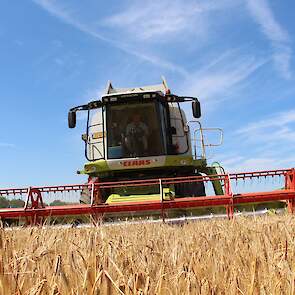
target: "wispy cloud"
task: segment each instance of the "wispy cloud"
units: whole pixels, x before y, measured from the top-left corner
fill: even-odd
[[[233,87],[237,86],[246,79],[260,67],[266,63],[267,59],[260,59],[245,55],[238,51],[229,50],[229,51],[220,56],[207,65],[192,74],[190,78],[186,81],[184,86],[182,87],[186,93],[190,93],[193,95],[200,96],[205,99],[213,101],[225,99],[227,93],[233,91]]]
[[[126,9],[119,13],[108,17],[104,20],[104,24],[112,27],[116,27],[121,30],[123,29],[130,34],[128,35],[138,39],[162,41],[173,40],[183,32],[185,32],[185,36],[188,38],[192,32],[196,35],[206,35],[208,28],[208,12],[224,9],[234,5],[234,1],[230,0],[210,1],[212,0],[200,1],[192,1],[188,0],[184,2],[179,0],[173,1],[165,0],[153,1],[149,0],[144,2],[132,1]]]
[[[279,127],[283,134],[286,132],[288,124],[295,123],[295,109],[292,110],[290,110],[283,112],[282,112],[275,114],[271,114],[268,118],[254,122],[251,123],[247,126],[238,130],[237,133],[240,134],[250,135],[251,133],[258,132],[265,132],[266,129],[272,128],[275,132]]]
[[[270,114],[270,115],[263,119],[252,122],[244,127],[237,130],[234,135],[235,137],[237,149],[233,151],[239,155],[235,155],[239,160],[236,164],[231,161],[231,157],[225,158],[223,162],[227,169],[233,171],[240,170],[288,168],[295,166],[295,157],[293,152],[295,141],[295,108],[284,112]],[[240,145],[241,141],[244,145]]]
[[[231,172],[250,171],[265,170],[269,170],[285,168],[290,168],[295,166],[295,157],[292,152],[292,148],[288,149],[283,152],[279,149],[269,149],[266,147],[260,151],[256,151],[254,145],[253,147],[249,146],[248,148],[248,152],[243,153],[237,149],[236,150],[226,154],[221,154],[218,159],[218,160],[225,169],[226,171]]]
[[[167,6],[166,1],[146,1],[143,3],[137,3],[135,2],[133,6],[129,7],[124,11],[111,16],[104,21],[105,24],[110,26],[123,28],[129,32],[134,36],[141,39],[148,39],[158,37],[169,36],[170,34],[174,34],[188,28],[195,10],[190,7],[179,5],[179,3],[170,1],[171,5]],[[154,16],[161,12],[161,17]]]
[[[247,124],[243,123],[244,127],[240,128],[234,131],[234,125],[232,130],[227,130],[225,143],[226,147],[215,159],[217,159],[227,171],[246,171],[295,167],[294,145],[295,143],[295,108],[288,110],[269,114],[256,120],[254,118]]]
[[[267,156],[261,154],[254,157],[248,156],[248,158],[244,157],[237,157],[238,161],[234,162],[231,161],[231,158],[225,160],[221,162],[226,171],[231,172],[251,171],[266,170],[281,169],[294,167],[293,166],[295,162],[295,157],[291,155],[287,157],[283,157],[279,155],[275,154]]]
[[[274,149],[281,150],[284,148],[289,148],[295,144],[295,127],[294,120],[289,122],[280,122],[280,117],[273,117],[274,122],[272,123],[265,121],[258,121],[257,124],[253,123],[248,126],[237,131],[236,135],[240,135],[241,140],[246,144],[255,146],[257,151],[265,152],[265,151]]]
[[[146,1],[142,3],[135,2],[124,11],[106,18],[104,23],[109,26],[122,28],[129,32],[134,37],[145,40],[155,38],[158,40],[160,38],[166,40],[172,36],[175,37],[176,34],[185,30],[187,34],[193,28],[198,31],[202,29],[203,25],[195,26],[193,25],[194,21],[194,16],[204,10],[201,5],[188,1],[185,5],[179,1],[174,1],[162,0],[160,1]]]
[[[176,72],[182,75],[186,76],[187,74],[186,70],[180,66],[177,65],[160,57],[156,56],[146,53],[141,52],[138,50],[131,48],[128,44],[122,43],[124,42],[114,40],[110,38],[106,37],[88,24],[80,21],[76,18],[72,16],[70,10],[65,7],[63,7],[55,1],[45,0],[33,0],[33,2],[40,6],[52,15],[58,18],[65,23],[72,26],[80,31],[85,33],[95,38],[108,43],[121,50],[128,54],[138,57],[140,59],[153,64],[154,65]]]
[[[272,44],[273,50],[273,59],[277,68],[281,73],[284,78],[289,79],[293,76],[290,68],[290,62],[292,54],[292,49],[290,45],[291,40],[288,33],[280,24],[276,19],[267,0],[247,0],[248,8],[251,14],[265,36],[269,39]]]

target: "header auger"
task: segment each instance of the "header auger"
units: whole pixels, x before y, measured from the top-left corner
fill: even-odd
[[[69,111],[68,118],[69,128],[76,127],[76,112],[87,111],[87,126],[82,138],[85,143],[85,156],[88,161],[78,173],[88,175],[88,182],[84,184],[14,189],[0,189],[0,196],[10,196],[25,197],[24,208],[10,208],[0,209],[0,218],[5,219],[24,219],[28,224],[41,223],[44,217],[61,216],[73,216],[92,215],[94,220],[101,220],[102,214],[114,216],[127,212],[137,215],[157,215],[165,218],[176,209],[182,209],[177,213],[184,214],[186,209],[208,207],[225,207],[229,218],[233,217],[235,205],[280,201],[287,201],[290,212],[293,212],[295,195],[295,169],[290,169],[226,174],[220,165],[207,165],[205,149],[209,146],[221,144],[223,139],[222,129],[218,128],[203,128],[197,119],[201,117],[200,101],[195,97],[174,95],[163,78],[162,84],[135,88],[115,88],[109,82],[105,94],[99,99],[73,108]],[[278,177],[284,178],[283,189],[266,192],[258,192],[238,194],[232,191],[232,182],[248,179],[273,178]],[[220,141],[214,144],[207,144],[204,139],[204,132],[217,132],[220,136]],[[182,105],[190,103],[194,120],[187,120]],[[66,194],[68,203],[51,206],[46,204],[52,199],[66,201]],[[208,184],[212,184],[212,190],[207,188]]]

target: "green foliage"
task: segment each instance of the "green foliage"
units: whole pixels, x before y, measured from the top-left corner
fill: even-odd
[[[0,197],[0,208],[20,208],[24,207],[25,203],[23,200],[19,199],[17,199],[9,200],[4,197]]]
[[[19,199],[8,200],[8,199],[2,196],[0,198],[0,208],[19,208],[24,207],[25,202],[23,200]]]
[[[55,200],[48,205],[53,206],[62,206],[68,204],[69,204],[69,203],[59,200]]]
[[[10,203],[9,200],[2,196],[0,198],[0,208],[6,208],[10,207],[9,204]]]
[[[10,207],[13,208],[20,208],[24,207],[25,203],[23,200],[19,199],[14,199],[10,201],[9,200]]]

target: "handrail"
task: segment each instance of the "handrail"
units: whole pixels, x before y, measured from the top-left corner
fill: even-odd
[[[187,122],[187,126],[189,126],[189,124],[194,123],[198,124],[199,127],[191,133],[192,137],[191,141],[192,141],[193,154],[195,159],[201,158],[202,159],[206,159],[206,147],[214,147],[219,146],[223,144],[223,130],[220,128],[203,128],[200,122],[196,120],[191,120]],[[205,142],[204,131],[218,131],[220,134],[220,139],[218,143],[214,144]],[[200,158],[197,154],[197,143],[199,140],[201,147],[201,155]],[[197,138],[199,137],[200,139]]]

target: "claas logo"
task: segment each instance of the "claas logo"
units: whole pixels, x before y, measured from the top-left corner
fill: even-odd
[[[149,165],[151,164],[151,160],[147,159],[148,160],[133,160],[121,162],[121,164],[125,167],[140,166],[144,166]]]

